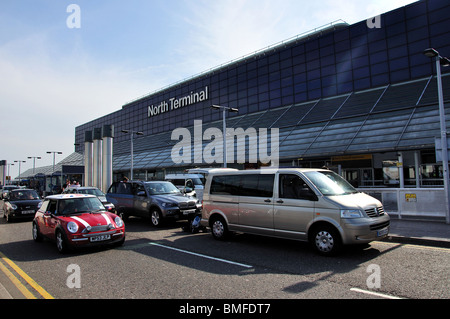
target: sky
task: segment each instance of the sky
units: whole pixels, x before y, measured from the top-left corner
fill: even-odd
[[[33,161],[27,158],[41,156],[36,162],[36,167],[52,165],[54,156],[47,151],[64,153],[56,156],[56,163],[74,152],[75,127],[118,110],[128,102],[187,78],[295,36],[338,20],[353,24],[409,4],[416,0],[222,0],[68,0],[1,0],[0,5],[0,159],[10,162],[26,160],[21,165],[21,173],[33,167]],[[17,164],[10,167],[10,176],[17,177],[19,168]]]

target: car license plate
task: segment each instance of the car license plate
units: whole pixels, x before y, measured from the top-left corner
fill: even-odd
[[[23,215],[28,214],[33,214],[36,212],[33,210],[26,210],[21,212],[23,213],[21,214],[25,214]]]
[[[387,228],[380,230],[377,232],[377,236],[380,237],[387,235],[389,230],[390,229]]]
[[[92,242],[96,242],[108,240],[112,237],[109,235],[100,235],[98,236],[94,236],[90,238],[90,241]]]
[[[192,209],[194,210],[187,210],[183,211],[184,216],[185,215],[192,214],[196,212],[196,210]]]

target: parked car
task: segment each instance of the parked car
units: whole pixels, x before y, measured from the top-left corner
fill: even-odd
[[[309,241],[321,255],[334,255],[345,244],[363,244],[382,239],[389,235],[390,217],[384,211],[382,204],[376,199],[366,194],[359,192],[340,176],[332,171],[320,169],[262,169],[224,173],[214,173],[208,177],[205,189],[201,225],[210,227],[215,239],[224,239],[229,231],[235,231],[305,241]]]
[[[106,195],[107,200],[114,204],[118,215],[125,219],[129,216],[149,217],[153,225],[157,227],[162,225],[164,221],[168,219],[179,220],[188,220],[201,213],[201,204],[197,199],[180,192],[180,190],[171,183],[166,181],[150,181],[146,182],[140,181],[128,181],[126,182],[114,182],[110,187]]]
[[[8,193],[10,191],[15,189],[19,189],[20,187],[16,185],[4,185],[2,189],[1,190],[1,197],[0,199],[4,199]]]
[[[65,188],[65,189],[62,194],[88,194],[97,196],[102,203],[109,212],[115,213],[115,208],[113,204],[109,202],[108,201],[105,194],[99,189],[95,187],[84,186],[80,186],[72,187],[74,186],[70,186]]]
[[[75,248],[98,245],[106,245],[113,244],[122,245],[125,240],[125,225],[122,219],[118,216],[105,210],[105,208],[98,198],[93,195],[71,194],[61,194],[59,195],[52,195],[45,198],[32,223],[32,230],[33,240],[37,242],[41,241],[45,238],[55,241],[58,251],[63,253],[72,248]]]
[[[39,208],[42,202],[36,191],[31,189],[26,189],[16,188],[18,189],[13,189],[5,193],[3,201],[3,217],[6,218],[7,222],[10,222],[16,219],[32,219],[34,215]]]
[[[204,186],[202,180],[203,176],[199,174],[168,174],[165,176],[165,180],[170,182],[174,184],[180,191],[196,198],[201,201],[203,198],[203,192]]]

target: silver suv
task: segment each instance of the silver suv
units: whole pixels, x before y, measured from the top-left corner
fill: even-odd
[[[181,220],[188,220],[194,218],[195,215],[201,213],[201,203],[196,199],[180,192],[180,190],[171,183],[166,181],[129,181],[125,182],[114,182],[110,187],[106,195],[107,200],[115,206],[117,214],[124,220],[129,216],[137,216],[151,219],[151,223],[157,227],[161,226],[166,219]]]

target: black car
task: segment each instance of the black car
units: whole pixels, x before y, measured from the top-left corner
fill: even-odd
[[[180,190],[171,183],[166,181],[150,181],[146,182],[140,181],[129,181],[127,182],[116,182],[111,185],[106,195],[107,200],[115,206],[118,215],[125,219],[129,216],[149,217],[153,225],[157,227],[162,225],[163,221],[167,219],[180,220],[189,220],[201,212],[201,204],[197,199],[182,193]]]
[[[3,208],[4,218],[6,218],[7,222],[11,222],[14,219],[33,219],[37,210],[41,207],[42,201],[39,197],[36,191],[31,189],[15,189],[8,192],[3,200]]]

